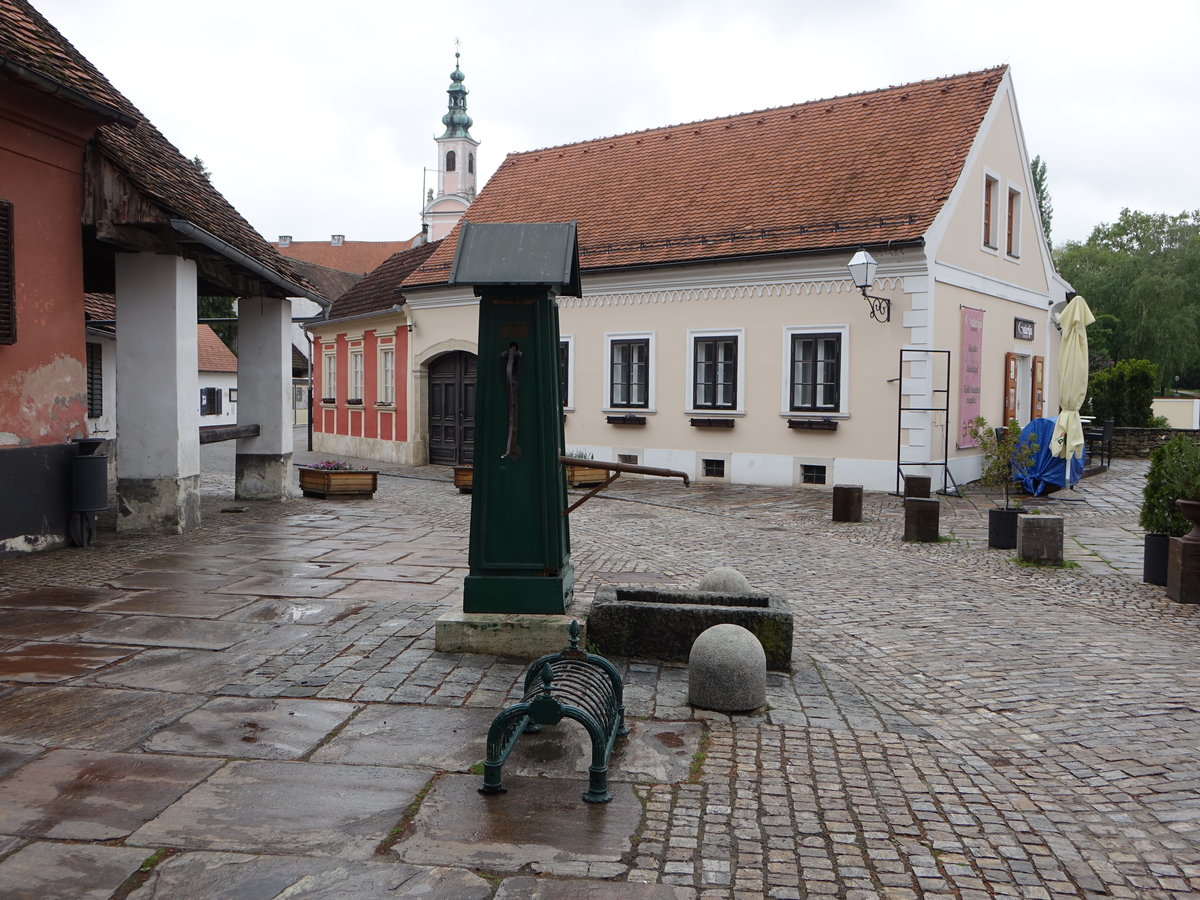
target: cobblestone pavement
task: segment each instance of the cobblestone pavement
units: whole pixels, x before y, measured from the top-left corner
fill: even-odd
[[[1025,568],[986,544],[986,495],[942,498],[942,543],[904,544],[899,498],[868,494],[863,524],[831,523],[828,492],[622,479],[572,514],[573,557],[582,601],[603,582],[690,586],[716,565],[734,565],[759,589],[786,596],[795,615],[793,671],[768,675],[768,707],[758,715],[728,716],[690,708],[686,667],[619,659],[635,734],[657,723],[686,723],[703,736],[675,776],[630,775],[614,760],[612,782],[631,782],[644,810],[625,850],[604,860],[510,862],[478,866],[447,858],[431,868],[412,837],[413,810],[470,765],[403,758],[403,740],[389,751],[351,750],[378,718],[436,709],[441,722],[488,715],[518,695],[521,660],[434,651],[433,622],[461,604],[470,498],[454,492],[444,470],[385,467],[376,500],[249,505],[233,501],[229,469],[207,473],[202,529],[174,537],[103,534],[94,546],[0,563],[0,809],[32,809],[26,817],[0,812],[0,895],[61,896],[36,871],[69,855],[96,886],[111,868],[113,891],[156,848],[171,852],[131,896],[170,896],[171,872],[204,862],[206,877],[294,853],[349,896],[397,896],[403,889],[349,889],[327,867],[359,853],[350,845],[230,836],[241,824],[204,824],[203,793],[284,763],[315,775],[300,791],[384,765],[411,778],[413,789],[375,836],[381,847],[354,877],[401,872],[438,896],[530,896],[530,874],[544,875],[545,896],[583,896],[599,877],[619,886],[609,897],[1200,897],[1200,613],[1139,582],[1142,547],[1136,520],[1145,463],[1117,459],[1110,471],[1085,480],[1077,491],[1025,504],[1064,518],[1070,569]],[[110,754],[193,767],[173,794],[126,826],[89,832],[58,811],[69,787],[39,788],[33,773],[70,753]],[[256,747],[246,719],[251,709],[284,715],[291,742]],[[134,712],[88,712],[121,703]],[[204,714],[225,724],[205,732]]]

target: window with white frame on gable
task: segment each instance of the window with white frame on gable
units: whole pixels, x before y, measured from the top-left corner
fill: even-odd
[[[999,180],[991,175],[985,175],[984,184],[983,211],[983,245],[993,250],[998,248]]]
[[[791,370],[789,411],[801,413],[835,413],[841,410],[842,346],[842,335],[838,333],[799,333],[791,333]]]
[[[349,351],[349,379],[347,403],[360,405],[363,401],[364,366],[362,349]]]
[[[324,354],[323,359],[322,402],[329,403],[336,403],[336,355],[332,351]]]
[[[1021,205],[1021,194],[1019,190],[1009,187],[1007,201],[1006,255],[1015,259],[1020,257],[1020,227]]]
[[[610,339],[609,344],[609,406],[615,408],[647,408],[649,404],[649,372],[650,340],[646,337],[629,339]]]
[[[383,405],[393,405],[395,400],[395,350],[391,346],[380,349],[379,360],[379,369],[378,402]]]
[[[697,335],[693,337],[692,350],[692,407],[699,410],[736,410],[738,405],[739,355],[739,336],[731,334],[718,335]]]

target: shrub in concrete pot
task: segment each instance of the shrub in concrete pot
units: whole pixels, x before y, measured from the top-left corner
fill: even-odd
[[[1139,523],[1145,532],[1144,549],[1143,582],[1164,586],[1167,582],[1167,563],[1170,538],[1186,535],[1192,525],[1179,510],[1176,500],[1200,499],[1200,448],[1185,435],[1178,434],[1163,446],[1151,452]]]
[[[1014,549],[1017,545],[1017,528],[1021,507],[1021,498],[1012,496],[1013,468],[1025,468],[1031,463],[1037,450],[1037,440],[1031,437],[1025,441],[1021,441],[1021,427],[1016,419],[1011,419],[1005,427],[991,428],[984,417],[980,416],[971,421],[968,426],[969,434],[978,442],[983,455],[983,463],[979,482],[986,487],[1004,490],[1004,505],[989,510],[989,547],[1000,549]]]

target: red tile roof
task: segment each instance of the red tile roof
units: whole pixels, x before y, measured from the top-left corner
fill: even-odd
[[[237,372],[237,358],[228,348],[208,324],[198,323],[197,328],[198,352],[198,370],[213,372]]]
[[[436,252],[442,242],[433,242],[392,255],[357,285],[336,300],[330,312],[330,319],[346,318],[384,311],[401,302],[399,287],[406,276]]]
[[[1002,67],[818,101],[509,155],[472,205],[467,217],[472,223],[578,221],[581,269],[590,270],[813,251],[920,240],[949,196],[1006,69]],[[428,262],[405,280],[405,287],[446,282],[457,244],[457,227]]]
[[[83,55],[25,0],[0,0],[0,76],[10,76],[48,92],[61,85],[69,91],[62,99],[82,105],[97,104],[113,111],[114,124],[100,126],[94,140],[104,157],[121,170],[158,210],[158,219],[150,224],[163,228],[169,218],[184,219],[214,235],[284,279],[311,288],[299,274],[261,237],[212,185]]]
[[[345,241],[338,247],[327,241],[293,241],[286,247],[279,246],[277,242],[272,242],[281,255],[345,272],[364,275],[372,271],[392,255],[412,248],[415,238],[402,241],[379,242],[359,241]]]

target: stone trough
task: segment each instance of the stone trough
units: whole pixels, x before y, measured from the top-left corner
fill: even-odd
[[[698,636],[714,624],[738,624],[755,635],[763,646],[769,670],[790,670],[793,634],[793,619],[790,608],[781,598],[758,592],[733,593],[676,588],[604,585],[597,589],[587,623],[587,638],[606,655],[687,663],[692,645]]]

